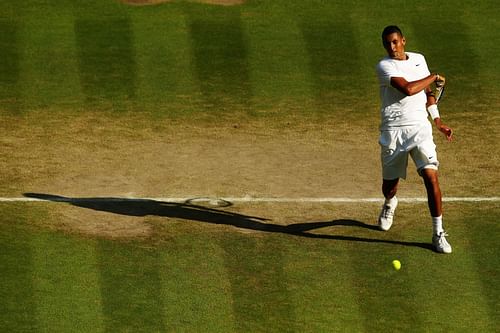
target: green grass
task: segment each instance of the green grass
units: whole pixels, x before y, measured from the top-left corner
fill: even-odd
[[[353,126],[353,133],[378,122],[378,90],[373,66],[385,54],[380,44],[380,32],[386,24],[400,24],[408,39],[408,49],[424,52],[432,71],[444,72],[449,81],[441,113],[455,126],[458,142],[467,142],[446,157],[462,167],[453,174],[462,185],[459,195],[482,195],[483,189],[497,183],[500,69],[498,40],[500,28],[495,1],[450,1],[437,4],[394,1],[262,1],[250,1],[239,7],[221,7],[177,1],[157,6],[131,7],[112,0],[87,1],[61,0],[0,1],[0,126],[15,126],[17,120],[38,113],[49,119],[67,118],[94,111],[115,117],[176,118],[217,121],[248,117],[269,119],[270,126],[279,126],[295,116],[307,121],[319,121],[326,117],[338,119],[339,126]],[[427,212],[424,205],[401,207],[395,229],[386,235],[359,225],[329,227],[312,232],[325,237],[304,237],[271,230],[254,231],[248,221],[230,220],[218,225],[191,217],[167,218],[156,213],[143,219],[154,231],[147,239],[116,240],[54,230],[62,218],[52,213],[53,206],[65,204],[1,203],[0,208],[0,328],[6,332],[198,331],[219,332],[365,331],[494,332],[499,325],[498,242],[499,203],[447,204],[446,220],[455,254],[440,257],[428,249],[430,221],[415,212]],[[332,218],[354,219],[370,225],[379,208],[369,205],[358,207],[347,217],[345,207],[330,206]],[[317,207],[294,207],[297,217],[311,223],[308,213]],[[391,268],[391,261],[397,257],[404,266],[398,273]],[[3,156],[2,165],[8,167],[10,162]]]
[[[347,111],[355,117],[365,114],[367,109],[376,107],[378,103],[374,65],[385,53],[380,44],[380,29],[390,22],[400,24],[407,36],[410,49],[425,52],[432,70],[448,73],[450,100],[458,100],[457,96],[467,95],[466,108],[479,109],[478,103],[498,90],[498,60],[488,56],[499,48],[493,41],[498,35],[498,22],[492,14],[495,2],[451,1],[440,5],[438,11],[431,5],[402,5],[392,1],[381,2],[363,1],[356,5],[322,1],[251,1],[243,6],[223,7],[176,2],[158,6],[132,7],[113,1],[24,1],[21,6],[17,1],[7,0],[0,3],[0,44],[5,54],[0,65],[2,92],[2,109],[20,112],[41,109],[74,111],[88,109],[145,112],[166,116],[200,113],[232,113],[236,109],[255,115],[298,113],[341,114]],[[453,109],[462,104],[443,101]]]
[[[415,210],[426,211],[425,205],[403,205],[398,213],[399,223],[390,234],[363,227],[371,223],[370,215],[376,214],[377,206],[359,207],[351,216],[362,223],[350,225],[330,223],[330,227],[308,231],[309,237],[293,235],[270,228],[266,231],[248,232],[252,224],[229,218],[220,225],[203,222],[202,213],[199,218],[166,220],[155,213],[146,219],[155,230],[149,239],[124,241],[98,239],[41,229],[42,221],[50,216],[46,211],[54,204],[1,204],[4,216],[0,223],[2,306],[0,325],[10,331],[132,331],[136,332],[167,331],[261,331],[272,332],[295,331],[442,331],[465,332],[472,330],[494,332],[498,324],[498,245],[493,235],[497,234],[500,214],[497,204],[481,204],[482,215],[478,214],[477,204],[450,204],[447,219],[455,252],[451,256],[437,255],[428,249],[430,227],[427,220],[415,216]],[[339,216],[345,207],[330,204],[331,216]],[[390,264],[395,257],[402,262],[402,269],[396,272]],[[305,216],[310,209],[294,208]]]

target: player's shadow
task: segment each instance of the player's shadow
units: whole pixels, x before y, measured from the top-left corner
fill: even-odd
[[[432,249],[431,245],[426,243],[366,238],[353,236],[312,233],[311,231],[327,227],[335,227],[339,226],[365,228],[371,230],[379,230],[377,226],[350,219],[339,219],[330,221],[297,223],[286,225],[272,224],[269,219],[260,217],[240,214],[219,209],[211,208],[196,204],[196,200],[189,200],[183,203],[166,202],[149,199],[132,199],[109,197],[77,198],[73,198],[49,194],[33,193],[24,193],[25,197],[55,202],[68,203],[75,206],[101,211],[130,216],[157,216],[195,221],[213,224],[233,226],[239,228],[265,232],[287,234],[302,237],[372,243],[383,243]],[[228,201],[219,201],[225,207],[233,205]]]

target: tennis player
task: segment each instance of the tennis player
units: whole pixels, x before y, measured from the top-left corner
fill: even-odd
[[[442,123],[434,96],[431,89],[431,84],[444,85],[445,81],[444,77],[437,74],[430,74],[424,55],[405,51],[406,40],[398,26],[387,26],[382,33],[382,39],[383,45],[388,55],[379,62],[376,68],[380,86],[381,106],[381,119],[379,143],[381,147],[381,153],[383,180],[382,189],[385,200],[378,221],[380,229],[386,231],[391,228],[395,211],[398,203],[396,195],[400,178],[405,179],[409,155],[414,162],[418,173],[423,179],[427,192],[429,209],[432,219],[433,230],[432,243],[435,251],[441,253],[452,253],[452,248],[446,239],[447,233],[443,230],[442,211],[442,198],[438,178],[438,160],[432,134],[432,126],[428,118],[428,112],[438,130],[444,134],[448,140],[452,141],[452,129]]]

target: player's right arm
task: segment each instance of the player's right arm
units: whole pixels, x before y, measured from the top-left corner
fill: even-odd
[[[407,96],[411,96],[416,94],[424,90],[430,86],[434,82],[439,78],[439,74],[431,74],[426,77],[422,79],[414,81],[409,82],[403,77],[392,77],[390,82],[392,86]]]
[[[385,59],[379,62],[377,66],[377,72],[379,80],[381,84],[393,87],[402,93],[407,96],[411,96],[416,94],[426,89],[434,82],[439,78],[439,74],[430,74],[422,79],[410,82],[405,79],[393,62]]]

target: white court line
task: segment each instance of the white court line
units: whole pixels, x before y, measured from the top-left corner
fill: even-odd
[[[0,202],[69,202],[67,203],[76,202],[89,201],[112,202],[143,201],[151,200],[164,202],[181,203],[188,201],[192,203],[201,202],[215,203],[220,202],[243,203],[381,203],[383,198],[358,198],[336,197],[330,197],[316,198],[312,197],[300,198],[274,197],[194,197],[187,197],[183,198],[177,197],[159,197],[155,198],[151,197],[82,197],[73,198],[71,197],[57,197],[44,199],[42,198],[18,197],[0,197]],[[500,197],[444,197],[443,202],[500,202]],[[402,202],[413,203],[427,202],[427,198],[421,197],[398,198],[398,201]]]

